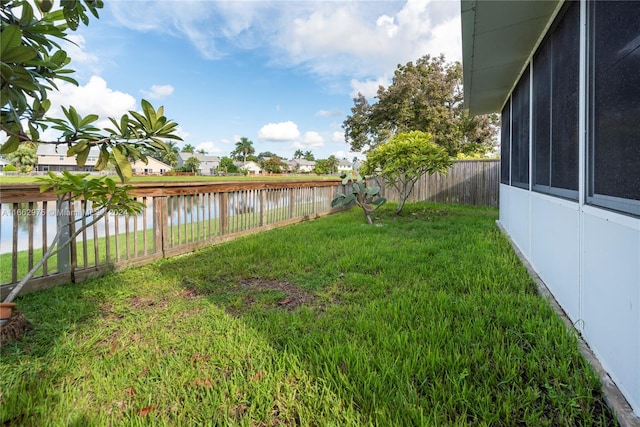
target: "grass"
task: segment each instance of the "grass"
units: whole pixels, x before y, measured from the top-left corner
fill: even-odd
[[[498,210],[409,203],[401,217],[394,217],[392,204],[377,212],[376,225],[367,226],[360,211],[352,210],[313,221],[245,237],[189,255],[162,261],[78,284],[58,287],[18,298],[19,307],[36,328],[22,341],[1,348],[0,387],[0,422],[13,425],[231,425],[378,426],[415,425],[437,426],[496,425],[614,425],[614,420],[601,395],[599,381],[578,350],[576,339],[543,299],[494,223]]]

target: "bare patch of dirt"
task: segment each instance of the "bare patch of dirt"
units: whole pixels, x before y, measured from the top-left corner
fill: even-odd
[[[151,298],[146,298],[137,296],[132,298],[131,297],[130,306],[132,310],[151,307],[166,308],[168,305],[168,300],[164,299],[157,301]]]
[[[34,328],[31,324],[20,311],[14,309],[11,317],[6,324],[1,327],[0,334],[0,347],[9,342],[16,340],[21,340],[25,334]]]
[[[310,293],[291,283],[257,278],[242,280],[237,286],[237,290],[248,293],[242,297],[242,303],[243,307],[229,307],[227,311],[237,316],[241,310],[249,307],[255,303],[254,296],[266,292],[277,292],[284,293],[284,296],[275,302],[274,306],[286,310],[291,311],[301,306],[314,304],[318,298],[316,295]]]

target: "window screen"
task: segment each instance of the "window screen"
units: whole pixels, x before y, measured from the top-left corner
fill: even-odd
[[[588,202],[640,216],[640,25],[640,1],[589,2],[589,78],[590,90],[589,97],[590,129]]]
[[[570,2],[557,19],[556,23],[534,57],[533,66],[533,114],[534,190],[557,195],[577,200],[578,192],[579,155],[578,150],[579,52],[579,21],[580,5],[576,2]]]
[[[501,183],[510,184],[510,136],[511,130],[510,115],[511,103],[509,99],[502,111],[501,120],[501,144],[500,148],[501,162]]]
[[[529,189],[529,125],[530,121],[529,100],[530,96],[529,91],[530,86],[529,81],[529,67],[521,77],[512,95],[511,130],[511,181],[512,185]]]

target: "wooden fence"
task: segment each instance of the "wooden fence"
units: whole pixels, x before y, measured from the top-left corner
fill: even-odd
[[[330,205],[333,198],[345,189],[338,181],[244,181],[240,182],[139,183],[133,194],[147,207],[139,216],[108,215],[79,235],[68,249],[50,259],[25,288],[25,292],[79,280],[115,269],[143,264],[162,258],[185,253],[242,235],[261,231],[325,215],[335,211]],[[70,218],[86,207],[78,200],[71,206],[57,207],[53,193],[39,193],[39,185],[5,185],[0,192],[2,211],[0,218],[0,298],[4,298],[13,287],[42,257],[58,229],[65,227]],[[457,161],[447,174],[427,176],[419,180],[409,201],[429,201],[452,204],[498,206],[499,161]],[[397,201],[396,189],[383,186],[381,193],[391,201]]]
[[[248,182],[234,182],[138,184],[133,194],[146,206],[142,214],[135,216],[109,214],[78,236],[66,250],[51,258],[25,287],[25,292],[79,280],[115,269],[147,263],[157,259],[185,253],[239,236],[322,216],[333,212],[331,201],[343,187],[339,181],[316,181]],[[40,193],[38,185],[14,185],[3,187],[0,195],[2,214],[0,218],[2,248],[0,258],[0,298],[4,298],[14,286],[42,257],[58,230],[67,227],[68,220],[85,208],[84,201],[77,201],[70,206],[56,206],[55,197],[52,193]]]
[[[474,205],[498,207],[499,195],[500,160],[461,160],[455,162],[446,174],[424,175],[417,183],[408,201],[427,201],[448,204]],[[398,201],[398,191],[394,188],[387,185],[382,185],[382,194],[390,201]]]

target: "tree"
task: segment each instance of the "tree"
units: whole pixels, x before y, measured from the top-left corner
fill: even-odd
[[[200,161],[195,157],[189,157],[184,163],[182,167],[187,172],[197,172],[199,171]]]
[[[325,159],[319,159],[321,160],[317,160],[314,167],[313,172],[319,175],[323,175],[330,174],[331,172],[329,161]]]
[[[160,160],[166,164],[174,168],[178,165],[178,154],[172,151],[169,152],[165,153],[164,154],[159,160]]]
[[[36,165],[38,160],[36,150],[36,146],[33,144],[21,144],[15,151],[7,155],[6,158],[10,161],[19,169],[23,167],[32,167]]]
[[[294,152],[294,154],[293,158],[295,159],[299,159],[304,157],[304,152],[302,150],[298,149]]]
[[[39,143],[67,146],[67,157],[75,156],[78,166],[84,166],[92,148],[98,147],[99,153],[95,168],[101,170],[113,163],[121,181],[128,181],[132,175],[131,161],[137,160],[148,161],[143,150],[169,151],[163,140],[181,140],[174,132],[178,124],[164,116],[163,106],[156,109],[146,100],[141,101],[142,112],[130,111],[117,119],[109,117],[112,127],[100,129],[93,125],[100,118],[95,113],[82,117],[73,106],[61,107],[65,118],[55,118],[46,116],[51,104],[49,93],[57,88],[56,82],[63,81],[78,84],[70,75],[73,71],[66,68],[70,61],[66,51],[61,48],[59,41],[68,41],[66,30],[76,31],[81,22],[87,26],[91,15],[98,19],[98,10],[103,7],[103,0],[66,0],[54,11],[52,0],[38,0],[36,11],[30,2],[23,0],[5,0],[0,3],[0,71],[2,77],[0,87],[0,129],[8,137],[0,148],[0,154],[5,155],[15,152],[23,145]],[[82,225],[70,233],[71,238],[61,242],[58,236],[40,260],[23,278],[4,301],[9,302],[20,292],[24,285],[55,252],[65,249],[73,239],[113,209],[133,214],[140,212],[144,206],[130,195],[131,186],[118,186],[108,177],[85,179],[86,175],[76,175],[66,172],[60,176],[50,173],[48,178],[42,178],[42,191],[50,189],[56,194],[61,204],[80,199],[90,202],[91,210],[85,210],[71,222],[72,227],[77,223]],[[49,126],[61,133],[57,141],[40,141],[40,132]]]
[[[72,241],[84,231],[94,225],[112,211],[134,216],[142,212],[145,206],[142,202],[135,200],[131,194],[132,187],[128,185],[119,186],[110,178],[106,176],[86,180],[88,174],[73,174],[64,170],[61,175],[56,175],[52,172],[48,172],[48,177],[36,179],[41,185],[41,192],[52,189],[56,195],[56,206],[60,207],[72,205],[74,200],[83,200],[81,215],[70,215],[69,227],[60,227],[46,251],[41,258],[18,283],[2,302],[10,303],[19,293],[24,286],[47,261],[51,257],[67,247]],[[61,240],[67,230],[69,235],[66,239]]]
[[[335,156],[336,155],[331,155],[327,160],[328,165],[330,174],[337,172],[339,161]]]
[[[270,158],[278,155],[269,151],[265,151],[267,152],[262,152],[257,155],[257,158],[261,160],[263,160],[266,158]]]
[[[308,161],[314,161],[315,159],[315,158],[312,152],[308,150],[304,152],[303,158]]]
[[[282,173],[283,163],[282,159],[275,155],[262,162],[262,168],[265,172],[270,173]]]
[[[238,169],[231,158],[225,156],[220,159],[220,163],[217,169],[225,173],[238,173]]]
[[[416,181],[425,174],[432,174],[436,172],[445,173],[452,164],[452,160],[445,149],[432,142],[432,138],[430,134],[418,131],[414,131],[407,133],[400,133],[395,135],[387,142],[379,145],[367,154],[367,159],[361,169],[364,175],[379,175],[389,184],[396,188],[399,194],[399,199],[396,214],[400,213],[413,189]]]
[[[237,160],[240,161],[246,162],[247,156],[255,153],[255,150],[253,146],[253,142],[246,137],[242,137],[235,145],[236,148],[231,152],[231,156]]]
[[[156,109],[144,99],[141,103],[143,113],[132,111],[118,119],[110,118],[113,127],[100,129],[93,126],[99,117],[92,113],[83,118],[73,106],[61,107],[65,118],[53,118],[46,115],[51,104],[47,93],[57,88],[56,82],[65,81],[78,85],[70,75],[73,71],[66,68],[71,60],[58,42],[67,39],[67,30],[76,30],[81,22],[86,25],[90,22],[89,13],[98,19],[98,10],[104,6],[102,0],[64,1],[58,9],[52,10],[53,2],[45,0],[36,3],[41,10],[35,10],[28,1],[20,0],[2,1],[0,9],[1,35],[0,51],[2,83],[0,93],[1,104],[0,129],[9,137],[0,149],[0,155],[15,152],[21,144],[37,142],[67,146],[67,156],[75,156],[79,166],[84,166],[91,148],[98,147],[100,151],[95,169],[102,170],[112,163],[121,180],[126,182],[132,175],[130,161],[147,160],[144,149],[168,151],[163,139],[181,140],[174,134],[177,124],[165,117],[163,106]],[[61,132],[61,136],[55,141],[40,141],[40,132],[49,126]]]
[[[460,62],[446,63],[444,56],[433,58],[426,54],[414,64],[410,62],[403,66],[399,64],[390,87],[379,87],[375,103],[370,104],[362,94],[358,94],[351,110],[352,114],[344,121],[345,139],[350,145],[352,151],[357,152],[374,148],[398,133],[404,133],[416,130],[431,133],[436,144],[446,149],[450,156],[455,156],[461,152],[467,154],[479,152],[484,153],[492,149],[496,141],[498,115],[470,117],[463,107],[462,68]]]
[[[198,154],[207,155],[207,152],[203,149],[198,149],[200,150],[196,150],[197,155]]]
[[[190,144],[187,144],[183,147],[182,152],[190,153],[193,154],[195,150],[195,148],[194,146]]]

